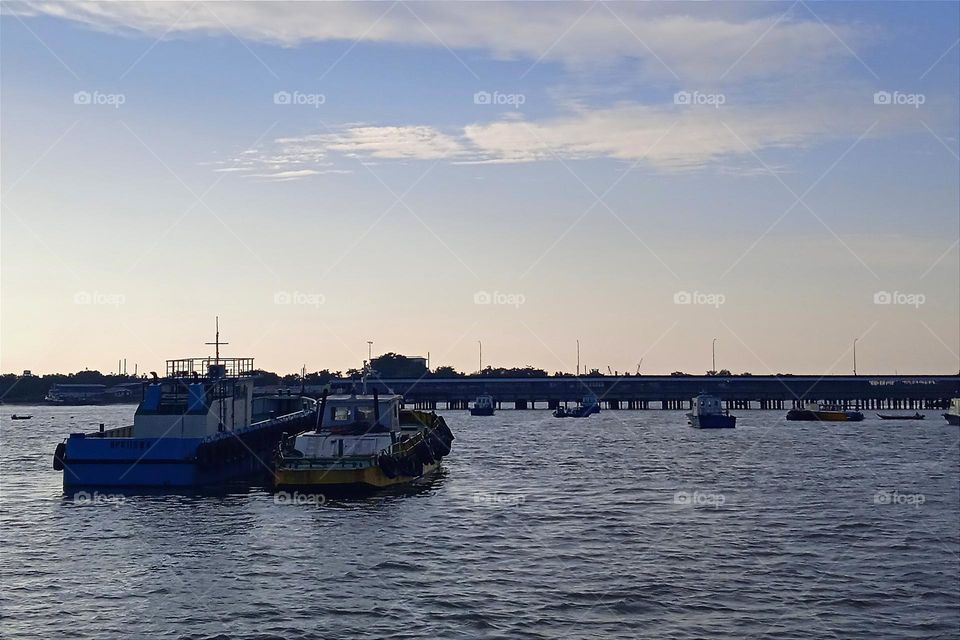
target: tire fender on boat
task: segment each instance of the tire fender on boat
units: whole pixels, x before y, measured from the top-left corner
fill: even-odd
[[[53,461],[53,468],[57,471],[62,471],[65,467],[65,443],[61,442],[56,446]]]

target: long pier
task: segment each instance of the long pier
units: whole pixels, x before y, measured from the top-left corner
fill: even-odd
[[[530,378],[490,378],[486,377],[395,379],[367,379],[368,392],[401,394],[407,406],[423,409],[465,409],[478,395],[491,394],[499,407],[512,407],[519,409],[554,408],[576,402],[591,394],[597,396],[604,409],[686,409],[695,395],[702,392],[718,395],[727,407],[733,409],[784,409],[799,406],[806,402],[819,402],[866,409],[934,409],[946,407],[950,398],[960,397],[960,376],[916,375],[870,376],[796,376],[792,375],[720,376],[581,376]],[[360,392],[360,381],[335,381],[329,386],[334,393]],[[308,386],[305,392],[317,397],[324,388],[319,386]]]

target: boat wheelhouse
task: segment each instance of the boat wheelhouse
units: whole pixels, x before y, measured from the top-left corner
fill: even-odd
[[[492,416],[495,412],[495,405],[493,397],[490,395],[481,395],[476,398],[473,407],[470,408],[471,415],[476,416]]]
[[[702,393],[692,399],[692,411],[686,414],[690,425],[697,428],[735,428],[736,417],[723,410],[720,397]]]
[[[314,421],[315,400],[287,394],[253,399],[253,358],[212,357],[167,360],[165,377],[147,381],[143,384],[141,401],[136,411],[133,425],[91,433],[73,433],[55,448],[54,468],[63,471],[63,487],[190,487],[207,485],[269,473],[270,456],[283,434],[297,432]]]
[[[369,490],[413,482],[434,472],[439,468],[443,457],[449,454],[453,437],[443,418],[433,413],[403,409],[401,396],[382,396],[374,395],[350,395],[322,396],[316,426],[282,442],[275,456],[274,484],[278,488],[300,488],[310,490]]]

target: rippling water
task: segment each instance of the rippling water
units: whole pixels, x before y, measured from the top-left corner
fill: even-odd
[[[66,408],[5,406],[0,414],[2,537],[0,551],[3,637],[164,638],[706,638],[914,638],[955,637],[960,627],[960,505],[958,499],[958,432],[931,411],[925,423],[822,425],[784,422],[781,412],[741,412],[737,430],[712,432],[689,429],[680,411],[606,412],[585,420],[552,418],[546,411],[501,411],[493,418],[472,418],[464,412],[444,412],[458,439],[440,477],[421,488],[364,499],[328,500],[272,494],[261,487],[237,486],[212,495],[64,495],[50,459],[56,442],[68,432],[129,424],[131,406]],[[33,413],[33,420],[12,422],[13,413]]]

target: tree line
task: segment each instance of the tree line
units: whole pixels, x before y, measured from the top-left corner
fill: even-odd
[[[528,365],[521,367],[498,367],[488,366],[478,372],[466,373],[446,364],[430,370],[424,359],[407,357],[400,354],[388,353],[373,359],[371,378],[413,378],[436,379],[465,378],[543,378],[552,377],[563,378],[576,377],[573,373],[556,371],[551,374],[546,370]],[[68,374],[25,375],[7,374],[0,375],[0,401],[13,402],[38,402],[43,400],[54,384],[101,384],[108,388],[124,384],[136,383],[147,379],[146,375],[138,377],[130,375],[104,374],[95,370],[86,370]],[[335,382],[360,380],[363,374],[362,369],[348,369],[344,371],[324,369],[306,374],[281,374],[261,369],[257,369],[250,372],[256,386],[275,386],[298,387],[302,385],[325,385]],[[592,377],[602,377],[612,374],[593,369],[581,375]],[[705,375],[733,376],[729,370],[723,369],[718,371],[707,371]],[[616,377],[634,377],[641,374],[614,372]],[[676,370],[671,376],[686,376],[695,375]],[[747,376],[752,375],[746,372],[738,375]]]

